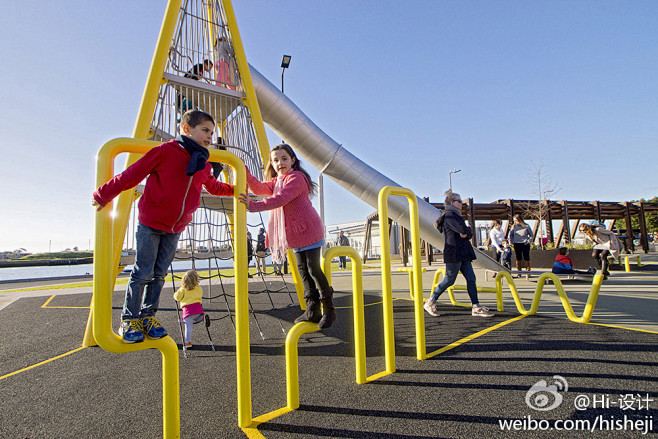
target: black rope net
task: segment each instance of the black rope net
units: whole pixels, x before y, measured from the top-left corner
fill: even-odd
[[[221,3],[217,0],[183,0],[169,53],[150,128],[150,139],[158,141],[168,141],[178,136],[181,116],[186,110],[199,109],[210,114],[217,124],[211,147],[229,151],[238,156],[255,177],[263,178],[263,166],[249,109],[245,103],[245,94],[232,43],[232,38]],[[204,308],[211,321],[229,318],[235,327],[233,307],[235,297],[232,231],[232,198],[211,196],[205,192],[193,220],[181,235],[175,261],[188,261],[188,267],[197,270],[201,276],[201,285],[204,290]],[[259,313],[293,305],[293,297],[277,266],[267,268],[265,261],[268,255],[264,250],[256,251],[257,241],[247,244],[252,250],[250,259],[257,266],[250,268],[249,297],[249,308],[262,338],[266,339],[251,301],[259,301]],[[235,182],[231,167],[219,164],[213,166],[215,177],[227,183]],[[174,262],[171,267],[172,285],[175,291],[184,272],[173,268],[181,262]],[[255,236],[263,225],[262,215],[258,215],[258,219],[247,227]],[[221,310],[214,307],[218,302],[225,308]],[[137,215],[133,212],[133,225]],[[286,332],[278,319],[281,330]]]

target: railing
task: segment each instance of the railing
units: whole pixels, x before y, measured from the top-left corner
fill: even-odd
[[[112,203],[96,213],[95,220],[95,252],[92,305],[83,344],[87,346],[97,344],[105,350],[116,353],[125,353],[157,348],[162,353],[163,387],[163,437],[180,437],[179,359],[178,347],[172,338],[168,336],[158,340],[148,339],[141,343],[133,344],[125,344],[112,328],[112,296],[116,275],[116,262],[121,251],[121,238],[117,246],[113,226]],[[246,210],[244,205],[237,200],[238,193],[245,192],[246,175],[243,162],[233,154],[224,151],[210,150],[210,160],[227,163],[234,169],[236,181],[234,193],[235,230],[234,239],[236,274],[236,294],[235,298],[236,316],[236,350],[238,378],[238,415],[240,426],[251,424],[251,389],[248,308],[247,250],[245,246],[235,244],[246,242]],[[119,138],[108,142],[100,149],[97,158],[97,187],[103,184],[114,176],[114,158],[121,153],[144,154],[159,143],[155,142],[126,138]]]
[[[356,383],[361,384],[367,382],[366,373],[366,359],[363,291],[362,282],[362,263],[358,253],[354,248],[341,246],[328,249],[323,256],[323,270],[331,286],[331,260],[337,256],[347,256],[351,258],[352,264],[353,308],[355,351],[356,375]],[[319,330],[317,323],[299,322],[291,328],[286,339],[285,349],[286,357],[287,409],[292,410],[299,408],[299,379],[298,356],[298,343],[301,335]]]
[[[496,287],[477,287],[478,292],[494,293],[497,297],[497,310],[500,312],[504,311],[502,295],[503,294],[502,279],[506,279],[518,310],[521,315],[526,316],[533,315],[537,312],[544,286],[549,280],[553,283],[560,297],[563,307],[568,318],[572,321],[579,323],[588,323],[591,319],[603,279],[602,275],[598,274],[594,276],[589,295],[581,318],[576,316],[559,277],[552,273],[544,273],[539,276],[530,309],[526,310],[520,299],[517,287],[511,274],[505,271],[501,271],[496,274],[495,279]],[[461,285],[454,285],[447,289],[452,304],[456,306],[467,307],[471,307],[471,304],[459,302],[455,299],[453,290],[465,290],[467,286]],[[440,276],[445,274],[445,269],[440,269],[435,272],[432,288],[432,292],[439,283]]]
[[[405,188],[386,186],[380,190],[378,198],[379,225],[382,251],[381,262],[382,290],[384,322],[385,370],[387,374],[395,372],[395,348],[393,314],[393,306],[390,251],[388,213],[388,197],[394,195],[406,197],[409,203],[413,269],[413,290],[421,294],[415,294],[414,303],[414,308],[416,331],[417,359],[421,360],[426,358],[425,343],[424,313],[422,300],[422,280],[420,239],[417,198],[411,190]]]

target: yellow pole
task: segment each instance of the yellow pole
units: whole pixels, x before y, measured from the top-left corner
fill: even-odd
[[[225,14],[232,41],[238,67],[244,88],[246,103],[250,111],[255,132],[263,164],[267,163],[269,155],[269,146],[264,126],[260,109],[255,92],[246,56],[240,35],[232,4],[230,0],[222,0]]]
[[[378,198],[379,225],[380,233],[382,291],[382,296],[385,357],[385,372],[390,373],[395,373],[395,350],[392,301],[391,270],[389,233],[387,196],[386,187],[380,191]]]
[[[155,348],[162,353],[163,389],[163,437],[168,438],[180,438],[180,417],[179,378],[178,373],[179,363],[178,347],[170,336],[157,340],[147,340],[138,344],[124,344],[119,336],[112,330],[112,294],[115,277],[115,268],[113,264],[112,217],[111,206],[107,206],[95,214],[95,249],[92,304],[93,337],[100,347],[113,353],[124,353]],[[106,181],[113,173],[114,158],[121,152],[143,154],[158,143],[141,140],[121,138],[112,140],[103,146],[97,155],[97,186]]]
[[[235,272],[236,352],[238,415],[238,424],[240,428],[248,427],[252,422],[251,376],[250,369],[249,309],[248,302],[248,280],[247,249],[245,244],[247,237],[246,206],[238,201],[239,193],[246,193],[246,174],[244,163],[236,156],[225,151],[217,150],[210,150],[210,160],[228,163],[234,170],[235,178],[233,208],[235,221],[233,246],[234,250]]]
[[[324,253],[322,262],[323,270],[331,286],[332,279],[331,276],[332,273],[331,262],[334,257],[341,256],[349,256],[352,262],[352,280],[353,302],[354,336],[355,350],[356,376],[356,384],[363,384],[367,382],[366,367],[365,322],[364,309],[362,271],[362,262],[359,254],[354,248],[346,246],[336,246],[330,248]]]
[[[387,371],[394,372],[394,346],[393,323],[392,296],[390,259],[390,244],[388,238],[388,197],[394,195],[406,197],[409,203],[410,219],[410,226],[412,238],[413,275],[413,285],[411,289],[417,292],[414,296],[414,310],[416,330],[417,359],[422,360],[426,358],[423,303],[422,272],[420,250],[420,241],[417,199],[413,191],[405,188],[386,186],[380,190],[378,197],[380,237],[382,253],[382,280],[384,315],[384,324]],[[389,349],[392,353],[389,359]]]
[[[313,332],[318,330],[318,324],[309,322],[301,322],[296,324],[290,329],[285,341],[286,373],[287,403],[287,407],[292,410],[299,408],[299,378],[298,355],[298,344],[300,336],[306,333]]]
[[[150,125],[155,109],[160,87],[164,83],[163,75],[169,51],[181,4],[181,0],[169,0],[165,13],[153,57],[147,81],[133,132],[133,138],[140,139],[145,139],[149,138]],[[112,262],[115,267],[119,264],[122,245],[125,236],[130,214],[130,209],[134,200],[134,189],[122,193],[114,204],[115,213],[112,228],[113,253]],[[124,169],[138,160],[139,154],[129,153],[126,159]],[[96,182],[98,187],[114,176],[110,173],[105,180]],[[83,344],[93,344],[93,340],[84,339]]]
[[[296,256],[292,250],[288,249],[287,252],[287,258],[289,267],[293,280],[300,305],[302,310],[306,310],[304,295],[304,289],[300,275],[297,267]]]

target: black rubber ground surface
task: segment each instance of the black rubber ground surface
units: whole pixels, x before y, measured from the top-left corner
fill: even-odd
[[[641,431],[628,431],[631,422],[652,421],[650,436],[658,430],[658,334],[574,323],[567,320],[537,316],[510,322],[429,359],[416,360],[412,301],[395,300],[396,372],[364,385],[356,385],[350,296],[337,294],[339,321],[328,330],[303,336],[299,346],[300,408],[258,425],[258,431],[266,438],[338,437],[343,438],[434,438],[539,437],[642,437]],[[90,295],[57,296],[43,309],[44,298],[23,298],[0,311],[0,378],[0,438],[162,438],[162,406],[161,355],[154,350],[128,354],[111,354],[97,347],[83,349],[30,369],[26,368],[80,348],[89,310]],[[180,358],[181,438],[244,438],[247,434],[237,427],[235,346],[234,329],[221,299],[204,306],[214,320],[210,328],[216,351],[212,352],[204,327],[196,324],[190,358]],[[256,313],[265,340],[261,339],[255,319],[251,317],[251,368],[254,418],[286,406],[286,394],[283,326],[288,331],[299,312],[285,293],[274,299],[279,310]],[[443,306],[439,319],[426,315],[427,350],[432,351],[519,316],[511,312],[499,313],[492,319],[471,317],[468,309]],[[384,370],[381,308],[376,297],[365,297],[368,376]],[[531,387],[542,380],[554,385],[560,375],[568,384],[568,391],[561,391],[562,403],[551,411],[532,410],[525,401]],[[181,340],[170,288],[163,291],[159,318],[180,346]],[[501,431],[500,421],[525,420],[520,432]],[[545,427],[564,420],[571,431],[539,431],[533,420]],[[264,294],[252,300],[255,310],[269,309],[269,299]],[[581,394],[591,399],[587,411],[574,408]],[[123,293],[115,293],[114,302],[117,326]],[[626,431],[613,431],[615,420],[626,420]],[[588,423],[600,422],[592,431],[581,431]],[[594,398],[600,403],[592,409]]]

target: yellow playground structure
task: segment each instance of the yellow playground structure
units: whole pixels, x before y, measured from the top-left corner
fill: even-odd
[[[225,217],[230,230],[230,248],[235,270],[235,311],[238,425],[244,430],[274,416],[299,407],[298,341],[303,334],[319,330],[316,323],[299,323],[289,330],[285,344],[286,360],[287,406],[279,411],[254,418],[252,412],[250,357],[247,248],[237,244],[247,242],[247,217],[245,206],[237,201],[239,193],[245,193],[245,166],[254,176],[263,177],[263,164],[269,153],[261,111],[230,0],[169,0],[132,137],[115,139],[102,146],[98,152],[96,182],[98,187],[115,175],[114,162],[118,154],[127,154],[126,168],[151,148],[176,136],[181,113],[190,108],[198,108],[212,115],[217,123],[216,138],[209,160],[229,165],[223,168],[220,178],[236,186],[234,196],[210,209]],[[169,438],[180,437],[179,351],[172,337],[124,345],[112,327],[112,297],[124,240],[126,236],[132,207],[139,194],[132,189],[121,194],[111,207],[97,212],[95,222],[95,255],[92,305],[84,338],[84,346],[98,345],[109,352],[126,353],[147,349],[158,349],[162,355],[163,413],[163,436]],[[390,250],[388,241],[383,238],[381,268],[385,355],[385,370],[369,377],[366,373],[366,344],[360,255],[350,247],[334,247],[325,252],[323,268],[331,281],[331,259],[337,256],[348,256],[352,261],[355,370],[356,383],[364,384],[395,372],[395,355]],[[411,190],[383,183],[377,190],[379,218],[392,218],[398,222],[400,209],[404,210],[412,236],[413,262],[409,270],[411,298],[414,304],[417,360],[424,360],[440,352],[426,352],[420,241],[423,228],[417,197]],[[520,314],[524,316],[536,313],[545,281],[550,278],[555,285],[569,319],[579,322],[588,322],[592,314],[602,279],[599,275],[595,277],[585,311],[581,319],[575,316],[560,280],[549,274],[540,276],[536,293],[529,311],[522,306],[513,278],[501,270],[496,277],[496,287],[480,290],[497,294],[498,308],[502,312],[502,280],[506,279]],[[293,253],[288,252],[298,296],[302,293]],[[380,220],[380,237],[389,236],[388,221]],[[389,199],[395,204],[396,215],[389,214]],[[186,232],[192,242],[199,231],[191,230]],[[453,287],[449,292],[454,305],[460,306],[453,296]],[[339,160],[342,152],[332,155],[331,160]],[[211,237],[206,247],[212,251],[213,243]],[[484,266],[493,264],[477,257]],[[408,200],[408,209],[401,203],[401,199]],[[440,269],[434,279],[438,284]]]

